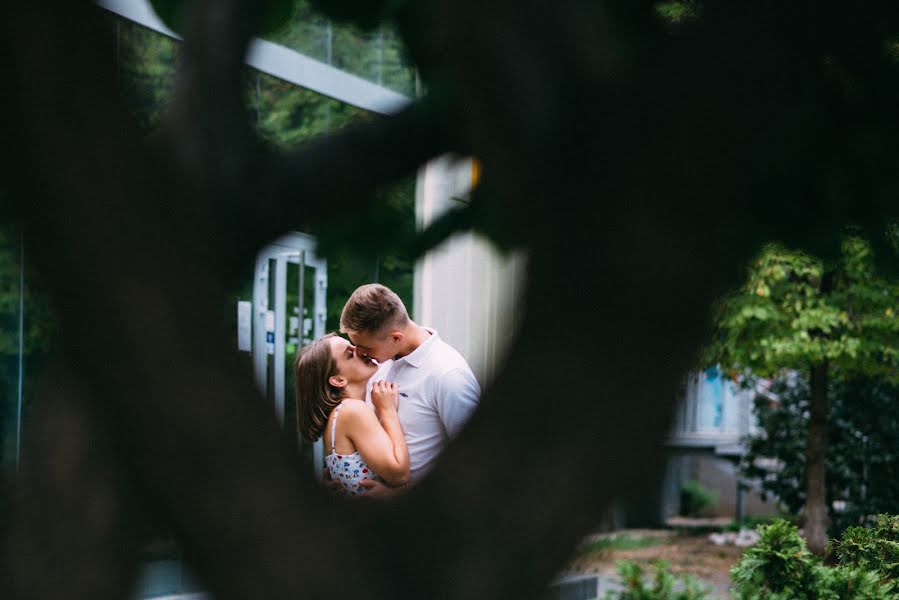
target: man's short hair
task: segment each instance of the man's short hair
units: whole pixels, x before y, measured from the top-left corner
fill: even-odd
[[[347,301],[342,311],[340,319],[340,331],[344,333],[363,333],[382,334],[387,328],[401,327],[409,322],[409,316],[405,306],[397,294],[384,285],[378,284],[365,284],[355,290]]]

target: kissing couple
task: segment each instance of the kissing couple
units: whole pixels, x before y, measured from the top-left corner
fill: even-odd
[[[349,340],[332,333],[315,340],[300,351],[294,365],[298,429],[305,441],[312,443],[324,437],[328,486],[345,495],[377,497],[390,496],[408,485],[418,483],[435,464],[442,449],[462,428],[478,405],[481,387],[461,354],[440,338],[436,330],[412,322],[399,295],[381,284],[367,284],[356,289],[345,304],[340,317],[340,330]]]

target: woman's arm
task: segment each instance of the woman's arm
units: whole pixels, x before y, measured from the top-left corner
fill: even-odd
[[[378,417],[361,401],[345,402],[341,418],[346,414],[345,431],[367,465],[391,485],[405,485],[409,479],[409,459],[407,446],[399,421],[396,409],[397,388],[395,384],[379,381],[372,386],[372,402],[378,411]]]

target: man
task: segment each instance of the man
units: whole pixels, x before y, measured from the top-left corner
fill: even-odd
[[[410,483],[417,483],[433,466],[446,443],[459,432],[477,406],[481,389],[469,366],[461,354],[441,339],[435,330],[420,326],[411,320],[402,301],[391,289],[379,284],[367,284],[355,290],[344,307],[340,319],[340,331],[347,334],[359,353],[385,365],[373,379],[384,379],[396,383],[399,390],[398,415],[407,443],[410,459]],[[368,487],[377,487],[378,483],[371,481]]]

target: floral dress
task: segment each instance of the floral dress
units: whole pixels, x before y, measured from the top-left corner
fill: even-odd
[[[331,452],[326,458],[326,464],[329,470],[332,480],[340,482],[342,491],[344,495],[356,496],[364,494],[366,489],[360,485],[361,480],[371,479],[383,481],[377,474],[366,465],[358,451],[351,454],[338,454],[335,447],[336,425],[342,403],[336,407],[331,434]]]

